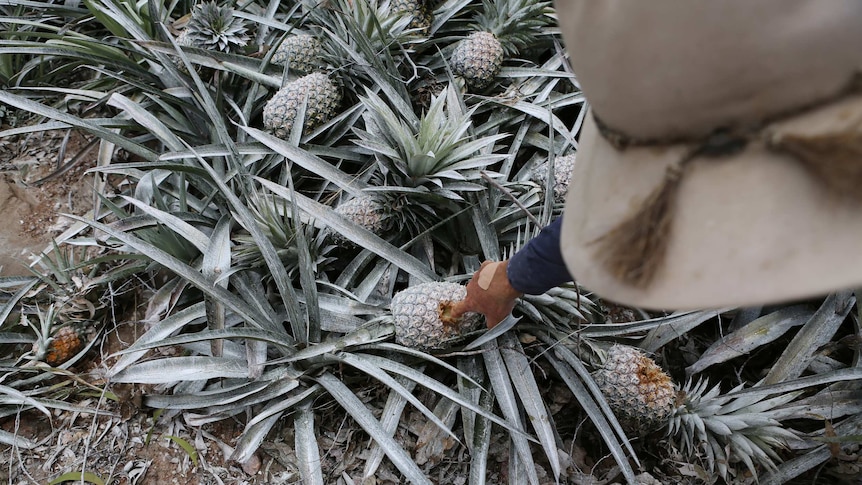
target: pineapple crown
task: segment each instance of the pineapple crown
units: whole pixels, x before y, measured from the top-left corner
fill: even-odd
[[[235,47],[242,47],[248,44],[249,38],[244,20],[234,16],[233,8],[218,6],[215,1],[202,3],[194,7],[191,17],[186,28],[186,34],[194,46],[209,49],[214,49],[224,52],[229,52]]]
[[[312,260],[318,268],[329,262],[328,249],[324,244],[323,232],[315,228],[313,224],[302,224],[298,226],[291,216],[291,209],[285,201],[253,191],[248,197],[249,205],[256,225],[272,243],[279,258],[289,273],[298,270],[301,260],[300,251],[297,246],[303,240]],[[238,266],[255,268],[265,266],[265,262],[259,246],[247,228],[243,226],[243,230],[237,232],[232,238],[235,244],[232,256],[235,260]],[[304,238],[299,237],[298,231],[303,231]]]
[[[726,394],[721,394],[719,384],[710,389],[706,380],[701,380],[696,383],[689,380],[681,391],[682,405],[677,407],[668,427],[668,434],[684,450],[693,453],[700,449],[710,472],[716,471],[725,479],[734,472],[730,467],[736,463],[742,463],[756,479],[758,465],[769,470],[774,470],[780,458],[775,450],[787,447],[789,443],[799,439],[799,434],[780,425],[781,408],[799,395],[798,391],[778,395],[764,399],[750,396],[733,397],[734,393],[742,390],[745,385],[739,385]]]
[[[542,28],[548,25],[552,20],[549,14],[551,10],[551,2],[532,0],[508,0],[502,1],[482,0],[482,10],[476,15],[472,28],[476,30],[485,30],[494,35],[501,44],[506,55],[512,55],[532,44]]]
[[[491,164],[504,159],[505,155],[481,154],[483,150],[492,147],[495,142],[507,135],[486,136],[474,139],[471,135],[471,112],[464,110],[453,87],[449,87],[433,98],[428,110],[421,118],[415,116],[411,110],[400,110],[402,117],[377,95],[368,90],[362,100],[367,110],[364,116],[367,131],[355,130],[360,139],[354,142],[371,151],[381,165],[381,170],[392,178],[395,183],[407,187],[424,187],[433,192],[454,200],[463,200],[455,191],[466,190],[470,191],[481,190],[483,186],[470,182],[481,178],[480,170]]]
[[[395,66],[392,55],[399,55],[404,47],[416,40],[410,35],[408,27],[411,18],[381,8],[375,0],[333,0],[337,8],[312,10],[309,20],[323,30],[325,41],[325,56],[332,66],[347,67],[355,64],[368,65],[378,69]]]
[[[389,104],[369,89],[361,100],[366,110],[363,115],[366,130],[354,129],[359,138],[353,141],[374,157],[372,186],[365,189],[380,201],[398,229],[397,233],[414,237],[429,229],[429,221],[440,221],[456,214],[463,193],[484,190],[484,185],[476,182],[481,178],[481,170],[490,164],[504,159],[506,155],[491,154],[490,150],[495,142],[507,135],[474,137],[471,132],[471,116],[460,101],[454,87],[450,86],[433,98],[428,110],[420,117],[413,112],[406,100],[395,99]]]

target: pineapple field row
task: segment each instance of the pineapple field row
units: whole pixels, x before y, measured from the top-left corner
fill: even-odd
[[[0,273],[3,371],[0,441],[6,450],[8,482],[163,483],[141,457],[120,466],[95,444],[119,439],[105,422],[137,427],[137,453],[155,461],[154,429],[186,454],[199,483],[576,483],[856,483],[862,470],[859,306],[852,291],[787,305],[681,312],[649,312],[608,303],[573,282],[518,301],[514,314],[489,331],[476,313],[453,320],[445,308],[466,295],[465,284],[483,260],[505,260],[562,213],[587,106],[558,30],[553,4],[535,0],[140,0],[0,1],[1,139],[17,142],[47,133],[75,133],[86,141],[68,164],[87,164],[95,202],[84,214],[64,210],[50,249],[34,259],[25,273]],[[83,416],[100,435],[73,456],[54,448],[73,439],[56,429]],[[20,428],[29,418],[51,424]],[[241,472],[219,476],[232,463]]]

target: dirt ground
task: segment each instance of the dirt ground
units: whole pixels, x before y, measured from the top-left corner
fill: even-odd
[[[227,460],[243,428],[239,423],[230,419],[196,428],[186,425],[180,415],[168,412],[163,413],[140,405],[143,392],[159,392],[134,385],[113,385],[105,381],[106,370],[115,362],[115,357],[106,357],[131,344],[143,331],[143,326],[130,314],[128,321],[109,331],[98,347],[91,348],[84,358],[69,369],[72,378],[57,377],[50,382],[57,390],[57,398],[81,410],[52,410],[50,417],[36,410],[0,419],[0,429],[36,442],[36,446],[30,449],[4,447],[0,454],[0,482],[18,485],[56,483],[62,477],[80,483],[81,473],[85,472],[86,483],[102,483],[115,485],[138,484],[177,484],[200,485],[223,484],[279,484],[298,483],[298,473],[280,453],[281,449],[267,445],[250,463],[240,464]]]
[[[84,173],[96,165],[98,144],[90,145],[92,136],[73,130],[60,130],[0,139],[0,275],[7,276],[32,274],[27,268],[36,255],[51,248],[52,239],[70,226],[71,220],[58,216],[62,213],[85,214],[93,208],[95,175]]]

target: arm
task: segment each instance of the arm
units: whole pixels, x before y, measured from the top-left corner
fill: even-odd
[[[536,237],[532,239],[520,250],[511,257],[508,262],[507,273],[510,284],[521,293],[534,295],[541,294],[552,288],[573,280],[563,260],[560,247],[560,235],[562,219],[560,216],[543,229]]]
[[[477,312],[485,315],[488,327],[492,328],[510,314],[515,304],[515,300],[523,294],[541,294],[551,288],[572,280],[562,258],[560,247],[560,228],[562,219],[558,218],[542,230],[539,235],[531,240],[520,250],[507,261],[497,262],[485,261],[467,285],[467,296],[464,300],[453,305],[450,312],[451,317],[457,318],[466,312]]]

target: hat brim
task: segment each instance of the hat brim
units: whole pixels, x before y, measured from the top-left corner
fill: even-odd
[[[667,167],[679,160],[690,146],[678,145],[631,147],[621,150],[608,143],[598,131],[592,116],[588,116],[580,137],[580,145],[565,208],[561,242],[563,257],[578,283],[606,299],[633,306],[652,309],[686,309],[730,307],[772,303],[810,297],[862,285],[862,197],[851,200],[836,198],[795,159],[772,151],[755,142],[735,157],[694,159],[687,168],[674,205],[666,253],[655,278],[643,289],[621,282],[595,257],[599,238],[632,214],[661,182]],[[815,131],[824,127],[834,130],[837,119],[845,129],[859,130],[862,125],[862,98],[857,96],[785,123],[791,129]]]

